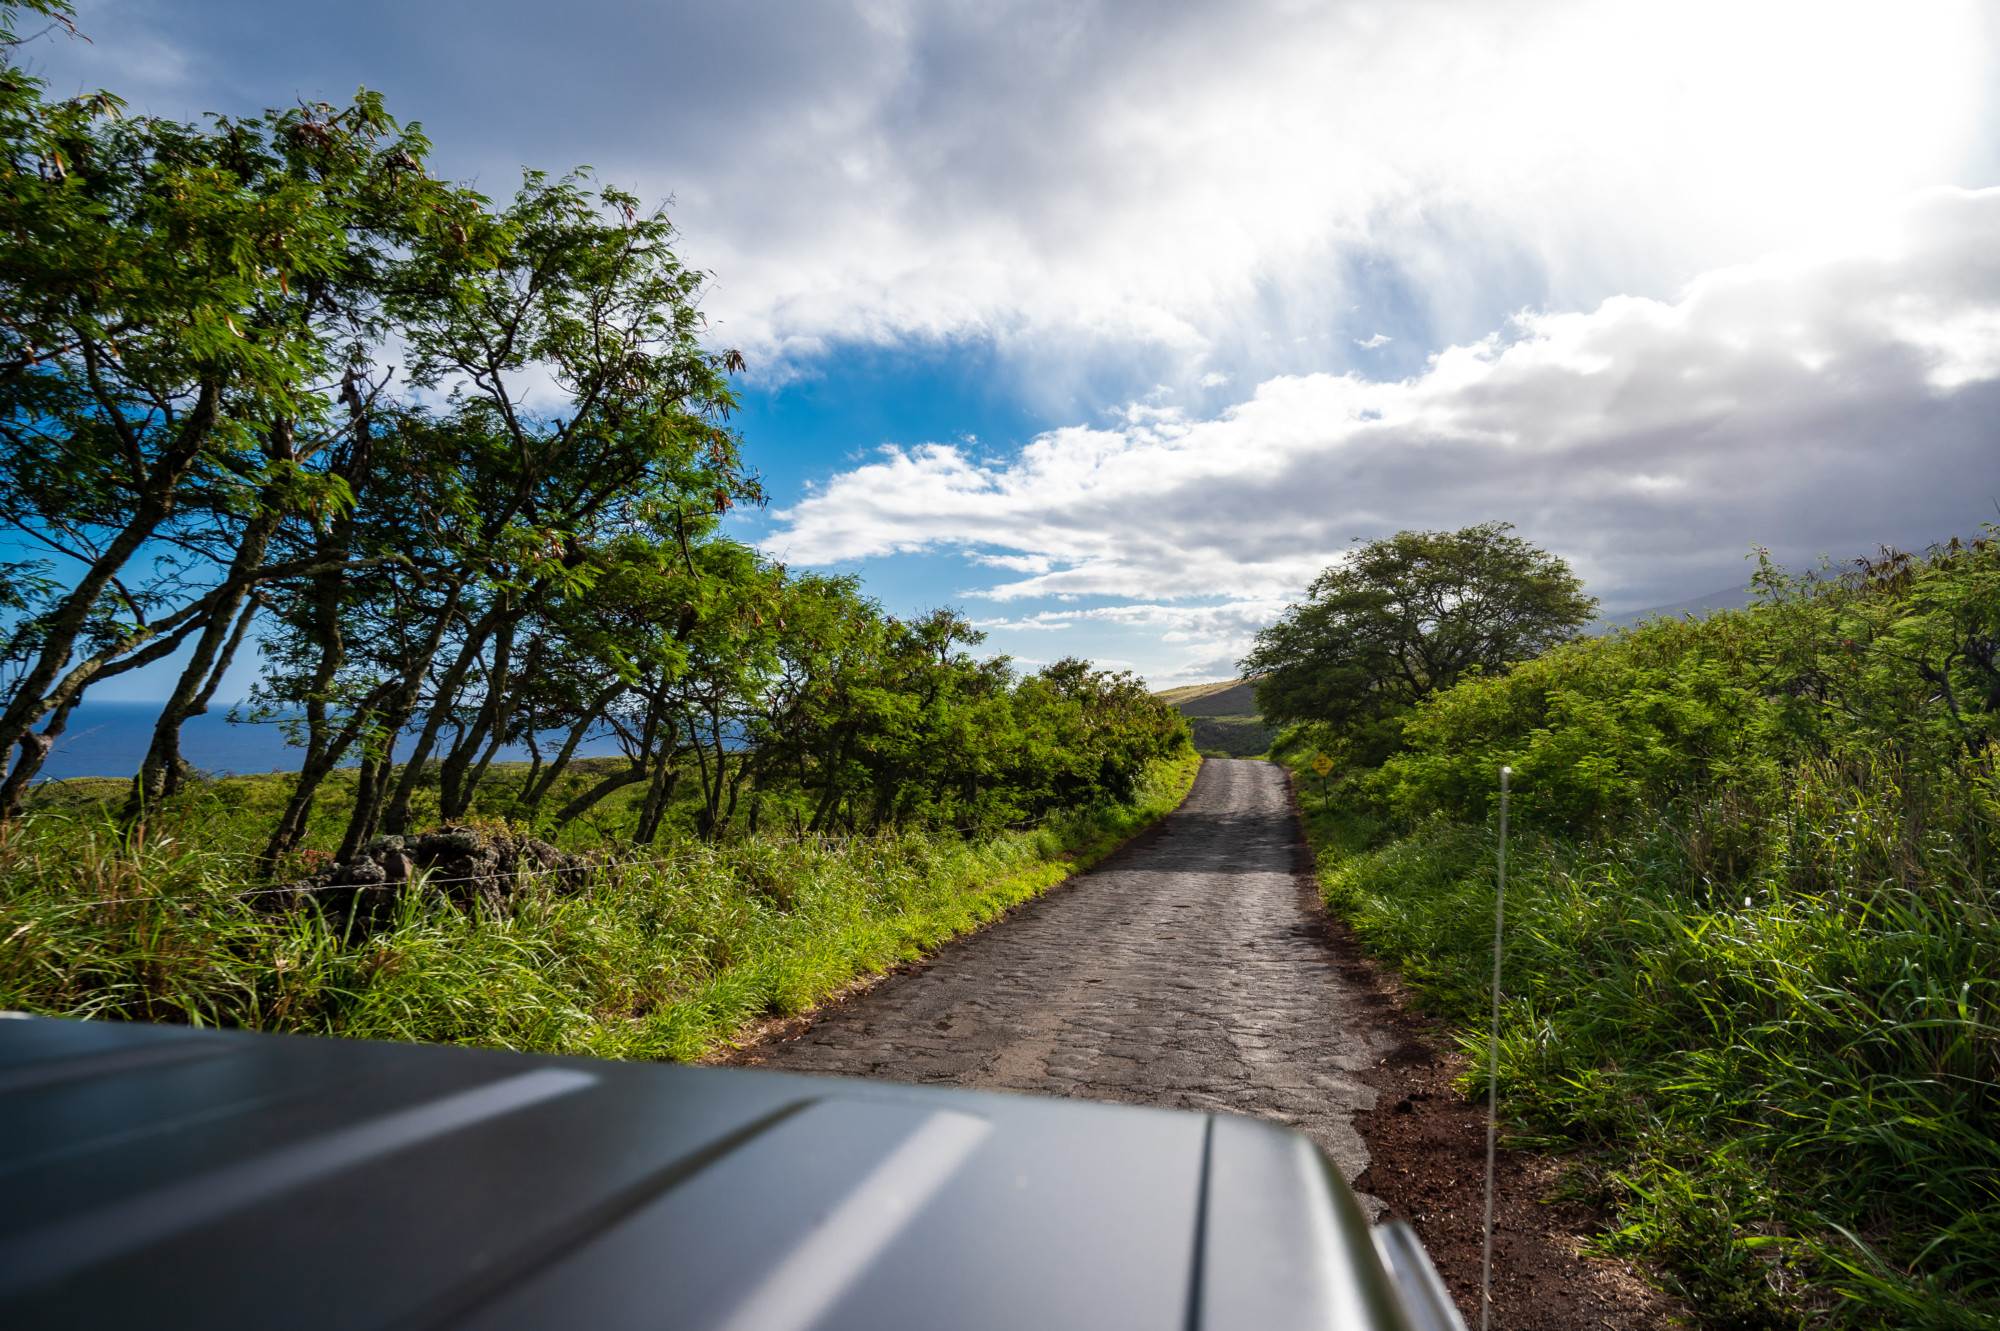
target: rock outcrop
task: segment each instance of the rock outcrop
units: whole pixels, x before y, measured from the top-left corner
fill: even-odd
[[[347,924],[352,921],[373,928],[387,924],[405,887],[421,875],[426,889],[463,909],[502,910],[520,891],[571,894],[584,888],[594,861],[561,851],[543,840],[490,827],[470,824],[447,824],[413,836],[382,835],[365,844],[355,856],[308,878],[284,884],[274,896],[287,908],[317,907]]]

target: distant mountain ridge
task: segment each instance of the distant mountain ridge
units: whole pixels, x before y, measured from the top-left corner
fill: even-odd
[[[1718,610],[1747,608],[1755,594],[1754,589],[1746,584],[1713,592],[1671,604],[1639,610],[1597,620],[1585,631],[1591,635],[1601,635],[1619,628],[1634,627],[1647,620],[1662,617],[1678,617],[1691,613],[1699,618]]]
[[[1254,681],[1239,679],[1184,686],[1158,692],[1156,696],[1190,716],[1258,715],[1254,694]]]
[[[1276,730],[1262,723],[1254,695],[1254,680],[1237,679],[1179,687],[1158,692],[1155,696],[1179,709],[1191,721],[1196,748],[1202,752],[1237,757],[1261,756],[1268,751]]]

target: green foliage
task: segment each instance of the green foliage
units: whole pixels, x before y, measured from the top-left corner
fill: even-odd
[[[1420,705],[1408,726],[1408,749],[1309,811],[1328,902],[1460,1029],[1481,1085],[1493,891],[1492,801],[1500,764],[1515,768],[1500,1085],[1516,1135],[1571,1149],[1578,1178],[1619,1217],[1599,1242],[1607,1251],[1655,1260],[1711,1326],[1995,1326],[2000,1292],[2000,899],[1988,868],[2000,843],[1992,645],[2000,636],[2000,549],[1982,540],[1912,556],[1891,551],[1840,576],[1790,577],[1765,563],[1758,606],[1702,621],[1656,621],[1624,634],[1562,646],[1501,676],[1474,677]]]
[[[1660,619],[1608,637],[1562,645],[1501,675],[1474,678],[1419,707],[1404,728],[1404,747],[1369,784],[1393,809],[1408,817],[1438,808],[1460,817],[1484,816],[1500,765],[1512,766],[1517,811],[1529,824],[1571,836],[1590,836],[1598,826],[1662,807],[1698,808],[1723,797],[1749,807],[1778,799],[1788,771],[1810,759],[1889,753],[1911,770],[1952,770],[1964,758],[1982,755],[2000,730],[2000,544],[1951,542],[1922,558],[1891,550],[1837,578],[1791,578],[1764,559],[1756,579],[1760,603],[1749,611],[1718,613],[1703,621]]]
[[[64,1016],[159,1020],[384,1039],[428,1040],[619,1057],[687,1059],[708,1051],[766,1015],[797,1013],[857,977],[912,957],[1042,891],[1180,802],[1199,767],[1194,755],[1150,767],[1127,805],[1099,805],[1032,829],[975,840],[919,828],[857,838],[746,837],[726,843],[681,841],[649,860],[600,870],[580,896],[523,889],[502,913],[462,913],[413,888],[392,928],[366,937],[344,937],[317,912],[271,913],[242,891],[254,867],[266,811],[257,784],[230,781],[170,800],[139,845],[92,806],[49,807],[0,828],[0,1006]]]
[[[974,659],[980,636],[954,611],[894,619],[849,580],[791,573],[720,532],[728,511],[764,497],[729,424],[741,355],[705,344],[698,302],[705,275],[680,261],[670,219],[623,191],[532,171],[504,204],[428,177],[422,134],[395,124],[376,95],[197,126],[123,115],[109,95],[56,103],[16,68],[0,66],[0,521],[52,556],[0,566],[8,677],[0,702],[0,819],[13,815],[86,688],[191,646],[122,816],[138,829],[186,777],[179,727],[203,711],[253,627],[267,666],[253,692],[252,718],[285,726],[303,754],[259,857],[269,873],[308,847],[346,858],[374,836],[468,813],[499,750],[525,744],[536,757],[507,814],[555,834],[579,819],[648,847],[668,828],[682,786],[700,787],[693,833],[714,841],[773,822],[799,834],[946,826],[970,836],[1130,798],[1148,764],[1186,748],[1185,726],[1129,679],[1068,661],[1021,681],[1005,659]],[[615,736],[626,761],[578,788],[576,749],[591,734]],[[333,846],[316,845],[320,794],[338,784],[348,823]]]
[[[348,428],[356,444],[342,454],[357,500],[350,522],[294,533],[321,556],[370,556],[366,574],[288,582],[273,594],[280,629],[266,640],[275,668],[260,687],[271,713],[301,715],[307,770],[318,774],[357,747],[370,771],[385,769],[405,728],[418,731],[402,756],[413,771],[442,748],[453,773],[446,803],[463,800],[482,752],[538,721],[562,727],[608,723],[601,712],[633,688],[652,708],[635,722],[637,780],[668,764],[660,750],[664,683],[685,665],[683,607],[695,620],[727,613],[769,581],[770,569],[714,529],[731,505],[762,500],[726,420],[736,404],[729,382],[741,357],[703,347],[695,302],[702,280],[674,255],[670,221],[621,192],[532,174],[512,201],[410,248],[403,281],[387,296],[409,384],[446,396],[442,406],[350,396]],[[354,807],[348,843],[408,827],[414,790],[408,779],[370,784]],[[585,715],[537,716],[531,702],[549,702],[553,686]],[[283,854],[307,811],[289,812],[266,853]],[[553,384],[563,407],[534,413],[524,403]]]
[[[1515,1134],[1580,1149],[1620,1221],[1601,1241],[1608,1250],[1659,1261],[1712,1325],[1798,1325],[1830,1291],[1844,1295],[1858,1324],[1909,1325],[1901,1300],[1927,1308],[1922,1325],[1978,1324],[1964,1310],[2000,1295],[2000,1093],[2000,896],[1968,883],[1946,837],[1910,845],[1903,819],[1921,812],[1933,832],[1987,823],[1992,815],[1883,789],[1893,774],[1824,768],[1810,776],[1811,817],[1793,820],[1797,846],[1731,883],[1714,883],[1702,826],[1666,822],[1593,843],[1518,840],[1511,851],[1501,1086]],[[1327,899],[1375,950],[1397,962],[1432,1009],[1459,1025],[1483,1086],[1483,1021],[1493,890],[1491,830],[1432,818],[1378,850],[1322,857]],[[1864,1270],[1897,1292],[1892,1300],[1858,1277]],[[1833,877],[1841,888],[1800,889]]]
[[[196,125],[128,115],[109,93],[59,103],[10,59],[24,9],[67,25],[63,0],[0,6],[0,522],[45,558],[0,564],[0,760],[0,1002],[33,1010],[646,1056],[689,1056],[765,1011],[792,1011],[856,975],[981,921],[1063,874],[1061,864],[1177,801],[1197,766],[1183,721],[1131,679],[1071,659],[1022,679],[955,611],[891,618],[850,579],[792,573],[720,532],[726,513],[764,496],[729,423],[742,356],[707,344],[697,302],[706,276],[681,262],[667,215],[585,176],[534,173],[502,204],[428,176],[423,135],[394,122],[376,95]],[[526,891],[498,916],[471,915],[413,887],[393,928],[352,937],[316,912],[273,914],[254,886],[311,876],[377,836],[470,817],[505,818],[610,862],[581,899]],[[30,785],[88,687],[186,648],[185,663],[127,799]],[[269,780],[202,783],[178,757],[180,725],[203,711],[256,624],[265,662],[251,718],[285,726],[302,751],[298,772]],[[579,760],[582,740],[607,733],[623,756]],[[531,750],[524,770],[494,764],[510,744]]]
[[[159,658],[214,625],[225,636],[279,520],[317,521],[351,501],[350,487],[315,462],[335,425],[334,383],[353,373],[387,331],[382,294],[408,269],[402,255],[477,212],[476,196],[427,178],[421,163],[428,144],[364,92],[347,109],[318,104],[200,127],[125,114],[109,93],[52,103],[13,65],[0,71],[0,519],[24,542],[78,570],[72,581],[32,597],[8,642],[13,677],[0,716],[0,752],[48,717],[55,733],[86,687]],[[29,743],[0,803],[11,807],[48,745]]]
[[[1785,744],[1779,703],[1763,687],[1761,619],[1725,611],[1704,621],[1659,619],[1630,632],[1560,646],[1503,674],[1476,676],[1419,707],[1404,727],[1404,746],[1370,782],[1397,812],[1410,817],[1438,808],[1460,817],[1481,818],[1496,794],[1496,773],[1502,764],[1513,767],[1514,806],[1522,823],[1585,835],[1608,819],[1625,817],[1646,806],[1700,797],[1726,787],[1744,796],[1771,789]]]
[[[1396,749],[1403,720],[1422,700],[1476,672],[1500,670],[1573,635],[1593,615],[1596,605],[1562,560],[1509,535],[1510,524],[1493,522],[1449,532],[1405,532],[1361,545],[1342,563],[1325,570],[1308,588],[1308,598],[1259,634],[1252,652],[1239,663],[1246,676],[1255,677],[1259,713],[1271,724],[1311,723],[1320,728],[1322,741],[1370,767]]]

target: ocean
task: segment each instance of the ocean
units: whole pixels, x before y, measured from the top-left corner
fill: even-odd
[[[75,711],[40,772],[38,779],[63,779],[77,777],[131,777],[145,758],[160,708],[156,702],[86,701]],[[192,766],[217,776],[296,771],[302,751],[289,745],[277,724],[231,724],[226,707],[216,707],[208,714],[190,719],[181,730],[181,753]],[[609,736],[586,741],[578,750],[581,756],[600,756],[619,752]],[[497,760],[527,760],[530,755],[525,748],[503,749]]]

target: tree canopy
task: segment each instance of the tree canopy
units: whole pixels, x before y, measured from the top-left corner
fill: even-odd
[[[1511,523],[1489,522],[1452,531],[1407,531],[1361,544],[1342,562],[1325,569],[1308,588],[1307,598],[1258,635],[1252,651],[1238,664],[1257,681],[1256,694],[1263,717],[1273,724],[1318,723],[1363,762],[1378,761],[1395,747],[1404,716],[1421,700],[1476,671],[1496,671],[1572,637],[1595,614],[1596,604],[1563,560],[1511,535]]]
[[[432,175],[421,129],[397,123],[376,94],[196,124],[127,114],[109,93],[58,101],[6,57],[21,7],[63,23],[62,0],[0,6],[0,530],[29,557],[0,566],[0,817],[11,816],[88,690],[121,674],[184,653],[124,814],[136,824],[187,780],[180,728],[206,709],[239,651],[264,657],[249,716],[288,730],[302,761],[264,856],[274,867],[303,843],[331,774],[355,767],[339,856],[428,819],[485,811],[553,828],[586,819],[610,839],[651,843],[677,806],[702,837],[773,820],[805,834],[925,821],[983,830],[1131,792],[1148,761],[1186,745],[1185,725],[1132,679],[1068,660],[1024,679],[1006,659],[971,655],[982,636],[952,610],[893,618],[849,579],[791,572],[726,534],[725,515],[764,496],[731,422],[740,354],[708,344],[698,304],[707,275],[682,261],[667,214],[588,176],[533,173],[502,203]],[[497,807],[476,797],[498,753],[528,749],[529,770]],[[611,772],[576,758],[587,738],[611,738],[624,758]]]

